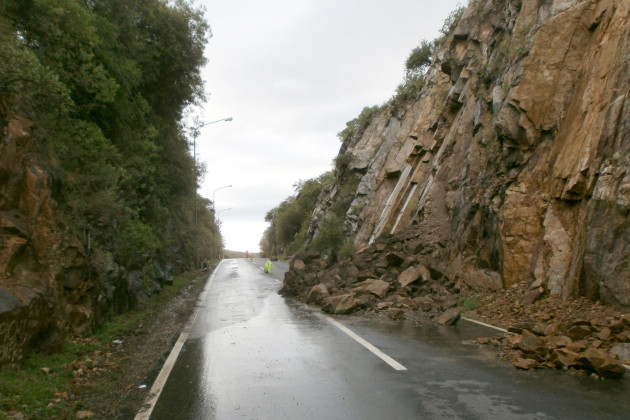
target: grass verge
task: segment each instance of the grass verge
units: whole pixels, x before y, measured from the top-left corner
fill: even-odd
[[[194,282],[207,277],[207,273],[192,272],[176,278],[172,286],[166,286],[157,294],[139,303],[137,308],[129,312],[114,317],[99,330],[89,336],[69,338],[61,351],[53,354],[34,353],[27,358],[21,369],[0,371],[0,420],[11,419],[54,419],[77,418],[99,418],[83,401],[85,395],[98,393],[105,394],[115,390],[120,381],[121,345],[115,341],[122,337],[128,337],[139,334],[144,324],[150,322],[159,311],[163,311],[183,290]]]

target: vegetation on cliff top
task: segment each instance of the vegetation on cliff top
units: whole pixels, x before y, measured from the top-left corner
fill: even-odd
[[[84,244],[106,272],[118,268],[150,271],[156,262],[179,261],[179,270],[192,266],[193,260],[194,217],[192,212],[200,168],[195,168],[182,123],[186,108],[205,100],[200,70],[205,62],[203,49],[211,33],[201,11],[191,7],[187,1],[146,0],[141,2],[118,0],[27,0],[0,2],[0,117],[5,124],[12,116],[19,115],[33,121],[34,137],[33,152],[41,156],[53,178],[52,190],[63,221],[72,233],[84,239]],[[218,230],[214,224],[209,201],[200,198],[200,244],[209,243]]]
[[[325,255],[344,258],[349,255],[353,247],[353,238],[349,237],[344,225],[345,218],[354,198],[360,179],[359,175],[348,170],[352,162],[352,155],[346,151],[351,141],[362,136],[374,118],[382,112],[393,113],[410,102],[418,99],[424,87],[424,75],[433,61],[433,56],[438,46],[443,44],[462,16],[467,7],[459,6],[447,16],[440,31],[441,35],[433,41],[423,41],[411,51],[405,62],[405,74],[403,82],[397,87],[396,92],[386,104],[364,107],[359,116],[347,122],[345,128],[337,134],[342,144],[339,154],[333,161],[333,171],[306,181],[299,181],[295,186],[296,195],[290,196],[279,205],[268,212],[264,220],[270,224],[259,243],[265,256],[280,255],[287,256],[306,249],[319,251]],[[323,204],[323,213],[317,215],[313,214],[318,204]]]

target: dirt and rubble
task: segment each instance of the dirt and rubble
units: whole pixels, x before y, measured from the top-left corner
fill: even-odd
[[[498,293],[481,295],[477,298],[480,303],[478,307],[468,312],[467,317],[507,329],[508,333],[499,338],[489,339],[481,338],[479,343],[493,345],[499,349],[503,358],[518,368],[525,369],[542,368],[546,367],[589,372],[602,377],[612,378],[624,376],[627,369],[623,365],[630,366],[630,315],[616,308],[580,297],[565,301],[556,296],[543,295],[533,303],[521,302],[531,288],[525,284],[519,284]]]
[[[455,324],[463,316],[505,329],[505,333],[499,337],[478,339],[479,344],[495,346],[501,356],[519,369],[557,368],[605,378],[616,378],[624,376],[630,361],[630,315],[619,309],[583,298],[564,300],[547,292],[540,285],[521,283],[505,289],[488,282],[489,274],[476,285],[451,275],[431,258],[430,253],[417,253],[418,246],[405,246],[405,242],[392,237],[356,250],[349,260],[330,262],[314,251],[294,255],[280,293],[320,307],[323,311],[334,314],[351,314],[414,320],[419,323],[434,322],[446,325]]]

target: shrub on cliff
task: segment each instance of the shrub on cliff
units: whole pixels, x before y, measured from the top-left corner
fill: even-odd
[[[432,62],[431,56],[433,55],[435,44],[425,40],[423,40],[419,46],[414,48],[405,62],[406,74],[407,79],[415,75],[424,74]]]
[[[364,107],[358,117],[346,122],[346,128],[337,134],[340,140],[345,144],[352,138],[363,133],[363,131],[367,128],[374,117],[381,111],[382,107],[378,106],[373,106],[369,107]]]

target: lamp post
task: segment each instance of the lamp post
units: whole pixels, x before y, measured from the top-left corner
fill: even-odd
[[[217,219],[215,223],[217,227],[217,229],[220,229],[221,224],[220,215],[222,212],[227,211],[232,209],[230,208],[225,208],[227,209],[218,210],[220,211],[216,212]],[[213,253],[214,251],[216,239],[216,236],[214,237],[213,238]]]
[[[228,117],[217,120],[201,124],[191,129],[193,136],[193,154],[195,169],[195,185],[197,182],[197,171],[196,148],[196,139],[199,134],[199,129],[208,125],[224,121],[227,122],[234,120],[232,117]],[[194,267],[195,271],[199,267],[198,260],[198,217],[197,188],[195,188],[194,197],[194,230],[195,228],[194,236],[194,246],[195,254]]]
[[[215,195],[216,191],[227,188],[231,188],[232,184],[229,185],[221,187],[218,188],[213,191],[212,201],[213,215],[215,226],[217,226],[217,230],[218,230],[217,219],[216,207],[215,202]],[[213,238],[213,246],[212,255],[214,258],[215,254],[216,240],[216,235],[214,235]]]
[[[231,210],[231,208],[225,208],[227,209],[223,209],[217,212],[217,223],[221,224],[220,223],[220,214],[225,211]]]

